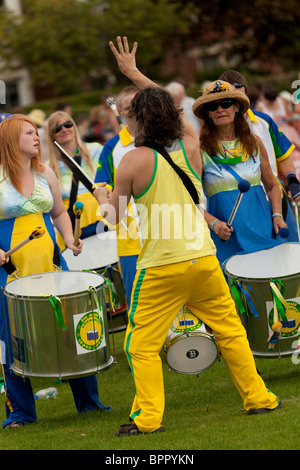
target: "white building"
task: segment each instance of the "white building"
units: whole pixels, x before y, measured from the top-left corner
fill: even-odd
[[[8,70],[0,72],[0,79],[2,82],[0,101],[1,109],[9,109],[15,107],[19,107],[27,106],[33,103],[35,99],[29,72],[25,67],[17,70]],[[21,14],[22,12],[21,0],[0,0],[0,7],[5,6],[17,14]],[[5,92],[4,100],[3,97],[3,93]]]

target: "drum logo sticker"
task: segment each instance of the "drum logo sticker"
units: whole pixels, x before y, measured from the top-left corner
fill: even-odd
[[[286,321],[280,320],[282,324],[281,335],[282,339],[292,337],[298,334],[298,329],[300,325],[300,303],[299,305],[300,298],[296,298],[287,300],[288,308],[286,308]],[[268,320],[269,332],[272,332],[271,328],[273,324],[274,320],[274,313],[273,302],[266,302],[267,312],[268,316]]]
[[[88,353],[104,347],[106,346],[104,331],[104,326],[103,324],[102,311],[97,310],[79,314],[73,315],[75,334],[75,338],[77,353],[77,355]]]
[[[177,317],[175,319],[171,327],[171,330],[175,333],[181,333],[187,331],[192,331],[196,330],[200,328],[203,322],[199,319],[189,311],[185,308],[184,313],[179,313]]]

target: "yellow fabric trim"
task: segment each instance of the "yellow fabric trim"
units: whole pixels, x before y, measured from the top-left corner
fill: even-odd
[[[284,160],[289,157],[289,156],[294,149],[295,149],[295,145],[293,144],[292,144],[288,151],[283,155],[279,158],[277,158],[278,163],[279,162]]]
[[[259,122],[254,114],[251,109],[248,109],[247,114],[248,112],[249,119],[253,122],[257,122],[257,123]]]
[[[32,240],[21,248],[11,255],[11,260],[14,266],[19,269],[18,277],[22,277],[34,273],[46,272],[54,270],[53,261],[54,247],[53,242],[46,227],[42,213],[38,213],[34,214],[29,214],[15,219],[14,227],[11,240],[11,247],[16,245],[30,235],[34,229],[38,226],[42,227],[46,231],[42,237]],[[32,256],[33,251],[35,253],[39,253],[39,256]],[[8,278],[8,282],[13,279]]]
[[[120,140],[123,146],[126,146],[133,142],[132,136],[130,134],[128,130],[128,126],[126,126],[119,132]]]

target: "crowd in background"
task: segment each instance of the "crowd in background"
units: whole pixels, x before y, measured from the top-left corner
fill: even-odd
[[[293,94],[286,90],[278,91],[278,86],[272,82],[257,82],[249,88],[248,96],[250,100],[250,107],[270,115],[280,128],[280,129],[296,147],[293,153],[293,158],[298,179],[300,178],[300,104],[293,103]],[[88,113],[80,113],[73,117],[78,129],[80,136],[84,142],[98,142],[103,145],[108,140],[119,132],[119,125],[115,115],[111,108],[107,105],[106,100],[108,96],[104,96],[101,102],[90,109]],[[186,117],[196,129],[199,133],[201,122],[195,117],[192,111],[192,106],[195,100],[186,94],[186,90],[183,84],[174,81],[167,84],[165,88],[170,92],[174,99],[175,103],[183,109]],[[28,115],[36,124],[39,128],[43,152],[43,161],[48,159],[47,145],[45,136],[48,117],[44,111],[40,109],[33,109]],[[60,110],[67,111],[72,117],[73,113],[71,106],[67,103],[59,102],[54,107],[53,112]],[[12,113],[25,113],[25,111],[18,109],[12,110]],[[208,82],[204,82],[201,88],[205,88]]]

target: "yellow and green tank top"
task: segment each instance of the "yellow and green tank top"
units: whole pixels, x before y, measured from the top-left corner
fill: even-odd
[[[175,263],[214,254],[217,252],[210,236],[208,227],[204,219],[201,207],[197,208],[179,176],[162,155],[154,151],[155,159],[155,166],[151,180],[143,192],[134,197],[139,217],[143,243],[136,268],[141,269]],[[202,186],[201,178],[195,173],[190,164],[181,140],[176,140],[171,147],[166,149],[174,162],[186,172],[193,182],[198,191],[199,199]]]

